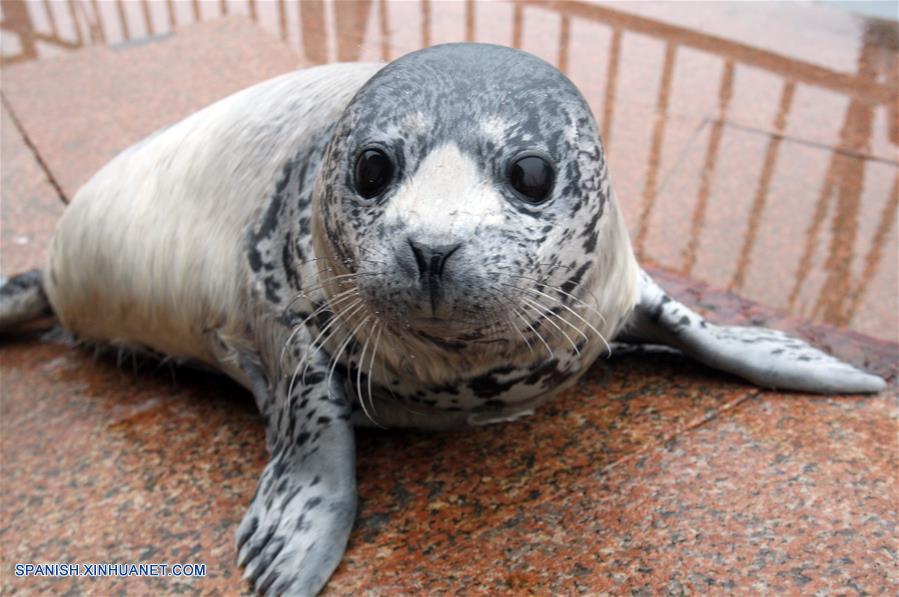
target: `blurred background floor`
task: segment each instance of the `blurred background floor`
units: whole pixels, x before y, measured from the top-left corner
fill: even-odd
[[[567,73],[583,92],[596,114],[637,253],[676,295],[718,321],[765,323],[793,331],[891,379],[891,389],[879,397],[839,399],[762,393],[740,382],[672,357],[625,357],[598,364],[578,387],[528,421],[462,434],[360,433],[360,518],[345,561],[330,588],[335,591],[530,591],[829,590],[896,593],[896,376],[899,335],[897,295],[897,208],[899,204],[899,25],[819,3],[656,3],[408,1],[40,1],[2,1],[2,181],[0,267],[4,276],[39,264],[64,202],[104,163],[131,143],[242,87],[298,67],[340,60],[388,60],[428,44],[469,40],[516,46],[541,56]],[[242,390],[218,378],[182,371],[132,372],[37,336],[0,348],[0,457],[0,575],[3,591],[49,588],[103,593],[190,590],[224,593],[245,590],[233,565],[232,535],[264,462],[261,426]],[[10,572],[15,561],[204,561],[211,571],[207,579],[15,579]]]

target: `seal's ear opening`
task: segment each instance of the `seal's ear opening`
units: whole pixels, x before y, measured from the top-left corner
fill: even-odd
[[[707,321],[689,308],[669,296],[641,269],[641,294],[637,305],[616,340],[624,342],[658,344],[674,347],[708,366],[737,375],[759,386],[828,394],[835,393],[863,393],[878,392],[886,387],[885,381],[877,376],[869,374],[826,354],[802,341],[775,330],[751,327],[718,326]]]

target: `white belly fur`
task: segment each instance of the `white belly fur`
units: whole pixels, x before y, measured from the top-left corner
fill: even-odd
[[[244,240],[247,228],[271,192],[285,162],[296,154],[303,141],[334,122],[357,90],[382,65],[353,63],[330,65],[294,72],[241,91],[199,112],[118,155],[79,190],[60,221],[51,247],[45,285],[52,307],[64,325],[84,339],[126,346],[146,346],[175,357],[196,359],[216,365],[208,347],[207,332],[216,329],[221,335],[240,336],[245,328],[248,306]]]

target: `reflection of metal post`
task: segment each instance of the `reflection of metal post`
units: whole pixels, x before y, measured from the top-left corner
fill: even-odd
[[[303,33],[303,49],[306,56],[312,63],[319,64],[327,63],[327,57],[325,33],[324,2],[320,0],[305,0],[299,3],[300,26]]]
[[[842,155],[835,160],[837,188],[836,208],[831,221],[831,241],[828,255],[824,265],[827,274],[811,315],[816,316],[820,313],[825,321],[837,325],[848,325],[852,315],[850,298],[852,285],[851,269],[858,233],[858,221],[867,160],[859,157]],[[874,118],[874,107],[868,102],[853,97],[848,106],[843,127],[840,133],[840,148],[863,152],[869,148]],[[858,74],[860,78],[874,82],[877,78],[878,55],[882,49],[878,37],[884,33],[870,22],[865,28],[864,43],[858,57]]]
[[[465,17],[465,38],[467,42],[474,42],[475,38],[476,6],[474,0],[466,0]]]
[[[642,257],[642,251],[648,230],[649,220],[655,203],[657,181],[661,160],[661,151],[664,141],[664,135],[674,67],[676,63],[676,54],[677,46],[672,43],[667,43],[665,57],[656,108],[656,119],[642,198],[643,206],[634,243],[634,251],[638,258]]]
[[[735,67],[733,61],[726,61],[719,89],[718,107],[719,111],[718,118],[713,122],[708,143],[703,169],[700,175],[700,187],[696,206],[693,213],[687,247],[683,251],[684,262],[681,271],[686,275],[690,274],[695,264],[701,234],[704,227],[705,216],[715,171],[717,158],[724,129],[724,125],[728,107],[733,94]]]
[[[3,17],[2,25],[4,30],[10,31],[18,35],[22,51],[17,58],[30,59],[37,57],[35,32],[33,23],[29,12],[24,0],[4,0],[3,7]]]
[[[895,176],[890,198],[885,206],[877,229],[872,240],[865,262],[865,267],[860,278],[859,283],[850,293],[850,304],[847,310],[849,320],[853,317],[868,285],[877,271],[883,255],[882,246],[895,225],[899,206],[899,176]]]
[[[421,0],[421,23],[422,47],[430,47],[431,9],[430,0]]]
[[[512,46],[517,49],[520,49],[522,45],[523,25],[523,8],[521,4],[515,3],[513,10],[513,23],[512,42]]]
[[[288,36],[287,27],[287,16],[286,11],[285,0],[278,0],[278,15],[279,31],[280,37],[282,41],[287,41]]]
[[[91,0],[91,5],[94,16],[94,20],[90,26],[92,42],[98,40],[102,43],[106,43],[106,36],[102,20],[97,2],[97,0]],[[174,26],[174,20],[173,22],[173,28]]]
[[[122,0],[116,0],[116,7],[123,36],[124,40],[130,40],[130,32],[128,26],[127,20],[123,5]]]
[[[840,155],[833,151],[816,204],[815,210],[811,222],[805,233],[805,247],[796,272],[793,288],[788,299],[788,306],[792,311],[798,298],[799,292],[811,270],[812,261],[817,245],[817,239],[820,228],[823,223],[827,213],[835,184],[837,161]]]
[[[379,0],[379,12],[381,31],[381,49],[382,59],[385,63],[390,61],[390,55],[389,34],[390,34],[388,18],[387,0]]]
[[[168,17],[169,21],[170,31],[174,30],[176,26],[176,18],[174,9],[173,0],[166,0],[166,5]],[[99,19],[99,13],[95,9],[95,12]],[[91,1],[96,2],[96,0]]]
[[[566,16],[562,16],[560,24],[559,45],[558,70],[564,73],[567,73],[570,42],[570,17]]]
[[[51,4],[48,0],[43,0],[43,4],[50,28],[50,33],[53,38],[60,38],[58,28]]]
[[[79,21],[76,13],[75,6],[73,0],[67,0],[67,5],[69,10],[70,18],[72,22],[76,37],[76,44],[80,47],[83,43],[83,38]]]
[[[619,68],[621,40],[622,34],[620,29],[614,29],[612,33],[607,70],[607,78],[605,91],[603,109],[602,140],[606,153],[610,149],[612,121],[614,110],[615,94]]]
[[[155,34],[155,30],[153,24],[149,6],[148,0],[141,0],[141,6],[147,32],[151,36]]]
[[[851,269],[858,232],[858,219],[866,160],[838,153],[835,176],[837,185],[835,210],[831,218],[831,240],[827,258],[823,266],[827,276],[818,295],[815,305],[810,315],[815,317],[821,314],[824,320],[834,325],[846,325],[849,319],[846,309],[847,291],[851,286]],[[853,101],[847,111],[847,117],[841,138],[846,139],[847,128],[871,119],[872,111],[859,106]]]
[[[780,146],[783,138],[780,134],[771,134],[769,138],[762,170],[750,212],[747,234],[742,247],[736,269],[728,289],[733,291],[742,288],[750,262],[752,251],[756,242],[759,227],[767,200]],[[779,133],[786,127],[786,121],[793,99],[795,88],[795,81],[787,81],[784,85],[779,105],[779,109],[774,121],[774,129]]]
[[[361,54],[361,48],[366,30],[369,16],[371,12],[371,0],[358,0],[354,2],[338,2],[334,3],[337,44],[337,60],[346,62],[358,60]]]

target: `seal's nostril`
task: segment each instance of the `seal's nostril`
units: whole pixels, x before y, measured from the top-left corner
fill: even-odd
[[[427,277],[428,261],[425,257],[424,253],[421,248],[410,239],[408,239],[408,243],[412,251],[415,258],[419,273],[419,277],[423,279]]]
[[[456,252],[461,246],[461,242],[452,245],[430,246],[419,244],[411,239],[406,239],[409,245],[415,258],[419,273],[419,278],[428,282],[436,281],[442,277],[446,263],[452,254]]]

